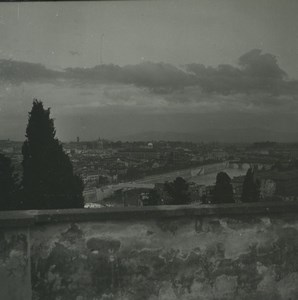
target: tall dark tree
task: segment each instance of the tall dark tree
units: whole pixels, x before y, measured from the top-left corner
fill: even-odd
[[[83,184],[81,178],[74,174],[71,162],[55,135],[54,121],[50,117],[50,109],[44,109],[42,101],[34,100],[32,109],[29,115],[29,119],[26,131],[26,140],[23,145],[22,151],[23,155],[23,184],[25,200],[24,205],[25,209],[49,209],[72,208],[78,208],[83,207],[84,203],[82,194],[83,188]]]
[[[146,205],[152,205],[150,206],[160,205],[161,201],[160,197],[158,193],[155,189],[153,189],[149,191],[148,198]]]
[[[258,202],[260,197],[260,186],[259,182],[255,177],[254,172],[250,167],[247,172],[243,183],[242,198],[242,202]]]
[[[189,186],[187,182],[181,177],[177,177],[173,182],[166,182],[164,188],[171,198],[171,199],[168,204],[178,205],[189,204],[190,202]]]
[[[22,208],[20,201],[19,194],[19,188],[17,183],[17,179],[14,173],[14,169],[9,158],[4,155],[0,153],[0,210],[16,210]]]
[[[228,175],[228,174],[224,172],[221,172],[217,174],[216,181],[216,185],[215,185],[213,201],[215,203],[232,203],[234,202],[233,197],[233,188],[231,183],[231,179]]]

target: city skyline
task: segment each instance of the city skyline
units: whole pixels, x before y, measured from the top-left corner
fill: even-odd
[[[296,48],[298,43],[295,31],[297,25],[296,14],[298,5],[292,1],[212,1],[129,1],[120,2],[26,3],[1,3],[0,26],[0,39],[6,41],[0,48],[0,89],[0,138],[23,139],[28,115],[34,98],[41,99],[46,107],[51,107],[59,138],[65,141],[74,140],[77,135],[89,141],[99,136],[114,139],[137,138],[145,134],[153,136],[197,136],[199,140],[240,141],[247,142],[263,140],[286,141],[297,141],[298,131],[298,73]]]

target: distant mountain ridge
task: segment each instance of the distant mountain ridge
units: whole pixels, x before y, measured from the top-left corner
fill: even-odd
[[[186,132],[162,131],[149,131],[141,132],[134,134],[124,136],[119,138],[120,140],[127,141],[157,141],[159,140],[170,141],[203,142],[242,142],[247,143],[260,142],[266,140],[274,141],[279,142],[298,142],[298,130],[290,132],[288,131],[277,131],[268,129],[252,128],[236,128],[234,129],[213,129],[208,131]]]

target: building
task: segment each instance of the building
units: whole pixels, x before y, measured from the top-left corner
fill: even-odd
[[[206,196],[206,186],[204,185],[199,185],[195,183],[190,183],[189,185],[189,189],[191,201],[192,202],[200,203],[203,202],[203,198],[205,194]]]
[[[161,155],[161,153],[160,152],[153,149],[148,148],[145,148],[141,149],[131,149],[119,150],[118,153],[119,158],[134,159],[142,159],[146,160],[159,159]]]
[[[165,190],[165,184],[163,183],[156,183],[154,189],[156,190],[160,197],[161,201],[162,204],[167,203],[169,203],[171,201],[171,197],[169,195]]]
[[[98,137],[97,144],[97,149],[99,150],[103,150],[104,149],[103,140],[102,140],[99,138]]]
[[[234,201],[237,203],[241,202],[243,188],[243,184],[244,182],[245,176],[235,176],[237,177],[233,177],[232,181],[231,179],[232,188],[233,186]]]
[[[260,181],[261,185],[260,190],[261,198],[265,199],[273,196],[288,197],[298,197],[298,169],[293,170],[279,171],[276,170],[272,171],[267,171],[257,172],[256,176]]]
[[[206,156],[206,160],[212,160],[219,161],[226,160],[228,157],[228,153],[225,151],[221,149],[213,149],[213,150],[207,153]]]

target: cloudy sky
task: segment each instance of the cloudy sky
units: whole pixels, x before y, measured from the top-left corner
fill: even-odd
[[[159,138],[231,141],[258,141],[263,140],[298,141],[298,2],[294,0],[229,0],[161,1],[64,2],[28,3],[0,3],[0,139],[8,138],[23,141],[28,114],[31,108],[33,97],[43,100],[45,106],[50,107],[56,125],[58,137],[64,141],[74,140],[79,135],[83,141],[100,137],[111,138]]]

